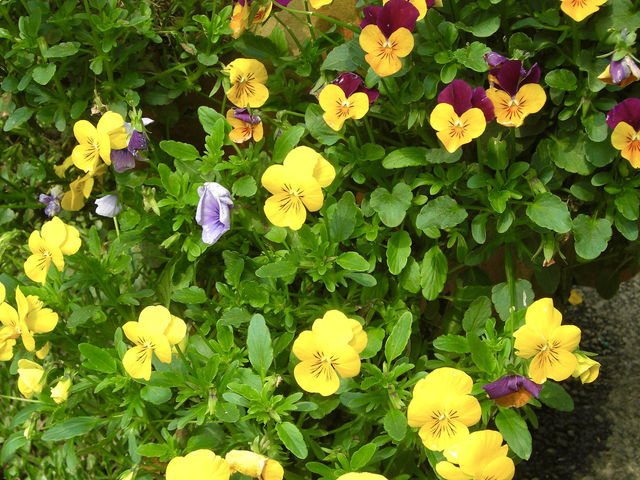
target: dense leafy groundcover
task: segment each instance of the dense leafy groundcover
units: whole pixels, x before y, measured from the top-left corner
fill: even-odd
[[[0,457],[4,478],[228,479],[231,474],[271,480],[304,478],[374,480],[367,472],[388,478],[511,479],[516,464],[531,457],[537,407],[574,408],[560,381],[594,381],[600,365],[579,349],[580,328],[562,324],[562,303],[582,301],[570,285],[594,282],[602,296],[611,296],[624,276],[637,268],[640,147],[640,72],[633,54],[640,20],[639,1],[391,0],[382,5],[344,0],[208,1],[6,1],[0,2],[1,93],[0,204],[0,377]]]

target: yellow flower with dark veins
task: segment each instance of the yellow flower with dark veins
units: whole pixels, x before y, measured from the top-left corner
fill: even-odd
[[[627,98],[612,108],[608,113],[606,119],[609,128],[613,129],[611,136],[611,142],[614,148],[621,151],[622,157],[628,160],[633,168],[640,168],[640,98]]]
[[[573,378],[579,378],[583,384],[590,383],[596,380],[599,374],[601,364],[598,362],[582,354],[574,354],[578,362],[576,368],[572,374]]]
[[[335,177],[335,170],[331,164],[311,148],[304,146],[293,149],[286,157],[282,165],[271,165],[264,173],[261,179],[262,185],[273,195],[266,200],[264,207],[265,214],[271,223],[277,226],[288,227],[294,230],[299,230],[306,220],[306,209],[312,212],[319,210],[323,204],[323,199],[322,187],[328,186]]]
[[[431,450],[438,451],[447,449],[460,442],[469,435],[468,427],[473,425],[479,421],[481,416],[481,409],[478,400],[470,394],[473,387],[473,381],[470,376],[460,370],[443,366],[431,372],[424,378],[418,381],[413,390],[413,397],[408,407],[407,413],[409,427],[420,427],[419,434],[425,447]]]
[[[562,11],[573,19],[574,21],[579,22],[585,19],[585,18],[598,11],[600,6],[601,6],[607,2],[607,0],[562,0],[561,7]]]
[[[186,326],[181,319],[170,314],[169,310],[162,306],[149,306],[142,310],[137,322],[129,321],[123,327],[123,331],[126,337],[137,345],[126,352],[122,360],[124,368],[132,378],[143,378],[148,381],[151,375],[153,353],[163,363],[170,363],[172,356],[171,346],[180,342],[186,333]]]
[[[482,135],[486,127],[486,121],[483,112],[478,108],[471,108],[458,117],[453,106],[447,103],[439,103],[431,113],[429,121],[431,125],[437,132],[436,134],[445,147],[448,152],[452,153],[465,144],[469,143],[474,139]]]
[[[235,105],[240,108],[244,108],[248,107],[255,108],[262,106],[269,97],[269,92],[265,84],[268,78],[267,72],[263,64],[257,60],[253,59],[240,58],[231,62],[226,69],[229,74],[231,84],[231,88],[227,91],[227,98]]]
[[[229,465],[226,460],[217,455],[211,450],[201,449],[189,453],[185,456],[174,457],[167,466],[166,473],[166,480],[229,480],[231,473]]]
[[[42,366],[32,361],[25,359],[18,360],[18,388],[21,394],[26,398],[30,398],[35,394],[41,393],[44,386],[44,370]]]
[[[231,473],[239,473],[261,480],[282,480],[284,475],[283,467],[276,461],[254,452],[242,450],[231,450],[226,454],[225,459],[229,465]]]
[[[226,117],[227,121],[233,128],[229,134],[230,139],[235,143],[243,143],[253,138],[254,142],[259,142],[263,137],[263,125],[259,116],[250,114],[247,109],[228,109]]]
[[[295,356],[302,361],[294,368],[294,376],[297,382],[303,390],[327,396],[336,392],[340,386],[340,378],[350,378],[359,374],[361,364],[358,352],[349,343],[353,340],[354,334],[351,324],[339,316],[331,314],[320,320],[316,320],[313,325],[312,330],[302,331],[294,343],[292,349]]]
[[[578,327],[571,325],[561,325],[563,315],[553,307],[553,300],[549,298],[543,298],[530,305],[526,311],[525,324],[514,332],[516,355],[526,359],[533,358],[529,366],[529,376],[535,383],[542,384],[549,378],[558,381],[566,380],[576,369],[578,362],[573,352],[579,345],[581,332]]]
[[[110,165],[111,161],[110,155],[112,149],[122,149],[127,147],[128,141],[123,119],[121,115],[115,112],[107,111],[100,119],[96,127],[86,120],[81,120],[75,123],[73,129],[75,137],[79,144],[73,149],[72,156],[74,165],[85,172],[94,171],[98,166],[101,158],[105,164]]]
[[[511,480],[515,473],[515,467],[513,461],[508,456],[508,445],[502,445],[503,437],[499,432],[488,430],[481,430],[470,434],[458,444],[444,452],[447,461],[441,461],[436,466],[437,473],[446,480]]]
[[[341,129],[347,118],[360,119],[369,111],[369,98],[366,93],[360,92],[354,93],[347,98],[342,88],[338,85],[330,84],[324,87],[320,93],[318,98],[320,106],[324,111],[323,118],[329,127],[336,131]]]

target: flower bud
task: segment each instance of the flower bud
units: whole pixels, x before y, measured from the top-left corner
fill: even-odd
[[[593,382],[598,376],[601,364],[598,362],[584,355],[580,354],[574,354],[574,355],[578,361],[578,364],[572,375],[575,379],[579,377],[582,383],[584,384]]]

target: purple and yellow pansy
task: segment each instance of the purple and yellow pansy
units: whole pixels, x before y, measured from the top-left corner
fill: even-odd
[[[613,131],[611,138],[611,142],[614,148],[620,150],[623,158],[627,159],[634,168],[640,168],[640,98],[628,98],[614,107],[608,112],[606,120],[608,125]]]
[[[245,108],[234,108],[227,111],[226,117],[227,121],[233,128],[229,134],[230,139],[235,143],[243,143],[253,138],[254,142],[259,142],[263,137],[263,125],[261,119],[258,115],[253,115]]]
[[[622,59],[618,60],[612,59],[603,72],[597,77],[602,81],[608,84],[617,85],[622,88],[640,79],[640,69],[632,57],[626,54]]]
[[[323,88],[318,97],[319,103],[324,111],[323,118],[327,124],[334,130],[339,131],[347,118],[360,119],[369,111],[369,105],[378,97],[379,93],[376,89],[367,89],[361,77],[354,73],[347,72],[342,74],[335,80]]]

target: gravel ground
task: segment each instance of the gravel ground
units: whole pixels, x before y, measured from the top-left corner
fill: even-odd
[[[580,305],[565,310],[563,323],[574,324],[582,329],[581,349],[599,353],[598,361],[602,364],[599,378],[593,384],[583,385],[578,381],[570,380],[562,382],[574,399],[575,409],[571,412],[558,412],[546,407],[539,410],[540,428],[533,432],[533,452],[530,460],[517,466],[515,479],[520,480],[579,480],[640,479],[640,331],[640,275],[621,286],[617,295],[610,300],[603,300],[592,288],[578,288],[585,301]]]

